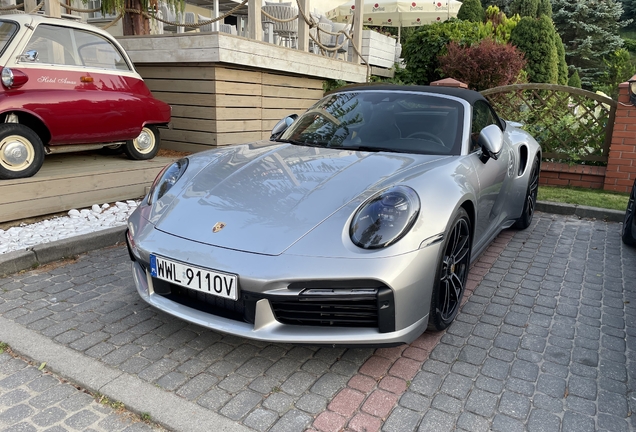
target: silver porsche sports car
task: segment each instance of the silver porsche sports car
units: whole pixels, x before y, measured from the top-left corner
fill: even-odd
[[[473,91],[440,87],[366,85],[343,88],[327,95],[298,118],[287,117],[274,128],[271,140],[216,149],[189,156],[166,167],[158,176],[149,193],[129,219],[127,236],[136,287],[141,297],[156,308],[198,325],[252,339],[304,344],[387,345],[411,342],[427,328],[446,329],[459,311],[470,265],[502,229],[515,225],[522,230],[531,224],[536,201],[542,149],[528,133],[500,119],[484,97]]]

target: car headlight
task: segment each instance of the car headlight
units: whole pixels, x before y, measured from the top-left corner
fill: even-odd
[[[394,186],[377,194],[364,203],[356,212],[350,225],[350,237],[354,244],[365,249],[374,249],[387,247],[401,239],[412,227],[416,220],[420,210],[420,201],[416,192],[408,186]]]
[[[179,180],[186,170],[188,165],[188,158],[183,158],[164,168],[156,178],[151,187],[148,197],[148,204],[150,205],[158,200],[166,194],[175,183]]]

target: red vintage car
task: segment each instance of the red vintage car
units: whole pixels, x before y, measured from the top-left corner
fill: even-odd
[[[151,159],[156,155],[160,142],[159,126],[167,125],[170,121],[171,110],[169,105],[154,98],[123,49],[111,35],[97,27],[68,20],[27,14],[4,15],[0,20],[0,75],[2,83],[0,94],[0,179],[13,179],[33,176],[41,167],[46,154],[96,149],[111,154],[125,152],[129,158],[138,160]]]

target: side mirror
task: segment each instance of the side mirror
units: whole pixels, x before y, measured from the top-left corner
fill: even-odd
[[[490,125],[481,130],[478,140],[479,145],[482,149],[483,156],[482,157],[482,162],[486,163],[489,158],[497,160],[501,153],[503,146],[503,133],[499,127],[495,125]]]
[[[18,58],[21,61],[35,62],[38,61],[38,51],[34,50],[28,50]]]
[[[293,114],[284,118],[277,123],[274,127],[271,132],[270,140],[275,140],[279,138],[298,117],[298,114]]]

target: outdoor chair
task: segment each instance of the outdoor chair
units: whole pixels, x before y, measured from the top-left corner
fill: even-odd
[[[327,23],[323,22],[319,22],[317,28],[310,28],[310,35],[319,41],[323,46],[327,46],[330,42],[332,37],[328,32],[332,32],[332,24]],[[313,39],[310,38],[309,45],[310,43],[310,51],[316,54],[320,52],[321,49],[320,46],[315,43]]]
[[[185,12],[184,17],[184,24],[196,24],[196,20],[195,15],[193,12]],[[184,31],[194,31],[198,28],[194,27],[183,27]]]
[[[236,26],[228,24],[221,23],[220,25],[219,23],[219,31],[225,33],[233,35],[237,35],[237,30]]]
[[[199,27],[200,32],[210,32],[214,31],[214,23],[208,23],[210,24],[206,24]],[[204,15],[197,14],[198,22],[203,22],[211,20],[213,18],[202,16]]]
[[[163,16],[165,20],[173,23],[177,22],[181,22],[181,14],[176,11],[173,7],[168,5],[164,3],[160,3],[159,10]],[[173,32],[178,32],[179,26],[164,23],[163,27],[164,31]]]
[[[283,44],[288,47],[295,47],[297,38],[298,26],[298,20],[294,20],[287,22],[273,21],[273,33],[277,36],[279,44]],[[298,11],[290,5],[284,4],[267,4],[261,9],[278,20],[287,20],[297,15]],[[267,23],[271,22],[268,17],[264,16],[264,21]]]
[[[340,54],[344,54],[344,60],[347,60],[347,56],[349,44],[349,39],[343,34],[339,34],[337,35],[330,35],[330,40],[328,44],[324,44],[329,48],[334,48],[343,45],[336,51],[331,51],[327,54],[332,56],[337,59]],[[332,33],[336,33],[342,31],[346,32],[346,33],[350,32],[351,26],[350,24],[334,23],[331,30]]]

